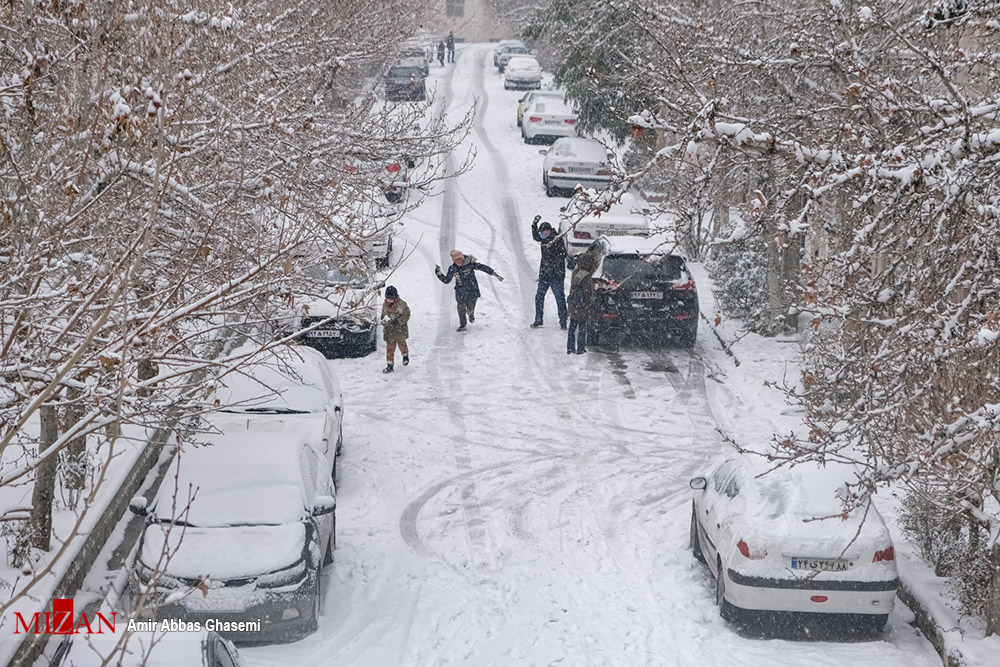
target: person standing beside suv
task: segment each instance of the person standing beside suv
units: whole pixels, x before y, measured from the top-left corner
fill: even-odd
[[[586,352],[587,335],[590,323],[596,316],[596,296],[594,286],[594,273],[600,264],[598,256],[588,251],[578,257],[576,266],[571,277],[571,288],[568,304],[570,318],[568,330],[567,349],[567,354],[582,354]]]
[[[567,308],[564,288],[567,252],[563,240],[557,237],[556,231],[549,222],[539,222],[542,218],[536,215],[532,223],[532,238],[541,245],[541,256],[538,275],[538,285],[535,297],[535,320],[529,327],[536,328],[543,326],[544,305],[546,294],[550,289],[555,297],[560,327],[564,331],[567,327]]]

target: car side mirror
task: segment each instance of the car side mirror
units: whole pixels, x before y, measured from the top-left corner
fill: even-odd
[[[336,499],[332,496],[320,496],[315,499],[312,511],[312,516],[320,516],[332,513],[336,510]]]
[[[543,149],[542,149],[538,151],[540,155],[547,155],[548,151],[549,150]]]
[[[689,484],[692,489],[699,490],[704,490],[707,486],[707,481],[705,477],[700,476],[691,479]]]
[[[129,502],[128,508],[135,515],[144,517],[148,515],[148,507],[147,498],[140,496],[134,496]]]

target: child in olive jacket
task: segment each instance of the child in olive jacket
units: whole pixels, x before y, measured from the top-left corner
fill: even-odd
[[[408,334],[408,321],[410,317],[410,311],[406,302],[399,298],[397,289],[393,286],[387,286],[385,293],[385,298],[381,313],[381,319],[383,323],[383,337],[386,344],[386,355],[387,365],[382,373],[390,373],[394,371],[394,360],[395,350],[398,345],[402,356],[403,365],[408,365],[409,359],[407,342]]]

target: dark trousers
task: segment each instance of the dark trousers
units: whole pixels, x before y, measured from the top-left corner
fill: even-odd
[[[561,325],[567,321],[567,309],[564,288],[564,283],[563,279],[539,279],[535,299],[535,321],[540,323],[543,322],[544,307],[545,297],[548,290],[551,289],[556,301],[559,320]]]
[[[449,48],[447,54],[448,58],[448,62],[453,63],[455,62],[455,52],[454,48]]]
[[[581,353],[586,352],[586,345],[588,326],[587,321],[570,318],[568,329],[567,351]]]
[[[460,326],[465,327],[467,323],[467,316],[470,321],[475,321],[475,308],[477,299],[473,299],[468,301],[457,301],[457,310],[459,318]]]

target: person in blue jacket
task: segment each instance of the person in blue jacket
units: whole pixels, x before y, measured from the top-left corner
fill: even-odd
[[[441,282],[448,284],[454,279],[456,283],[454,287],[460,326],[457,331],[466,331],[467,322],[475,322],[475,306],[480,293],[475,271],[480,271],[492,275],[502,282],[504,278],[490,267],[484,264],[476,262],[475,258],[471,256],[466,257],[461,251],[453,250],[450,254],[453,263],[448,269],[446,274],[442,273],[440,266],[435,266],[435,274]]]

